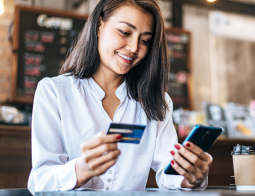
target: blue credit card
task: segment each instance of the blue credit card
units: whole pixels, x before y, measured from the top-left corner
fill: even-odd
[[[144,130],[146,126],[140,125],[133,125],[121,124],[111,123],[109,128],[107,134],[120,134],[122,137],[120,142],[125,143],[130,143],[139,144],[141,139],[144,132]]]

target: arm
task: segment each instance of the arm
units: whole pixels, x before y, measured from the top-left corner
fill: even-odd
[[[160,189],[173,189],[192,188],[196,186],[192,186],[192,187],[188,185],[186,180],[183,176],[179,175],[166,175],[164,172],[165,169],[170,162],[173,157],[170,152],[174,150],[176,150],[173,145],[177,144],[177,135],[175,129],[173,125],[172,117],[173,105],[171,100],[168,94],[166,94],[166,100],[168,104],[169,108],[169,110],[166,115],[165,120],[161,122],[158,122],[157,131],[156,145],[154,153],[153,161],[151,166],[154,171],[156,171],[156,180],[158,185]],[[197,185],[197,189],[204,189],[207,185],[207,177],[203,182],[202,184]]]
[[[81,152],[82,156],[76,159],[70,160],[65,148],[65,143],[63,143],[60,112],[61,108],[58,101],[58,96],[62,96],[50,79],[44,79],[39,83],[35,94],[32,121],[32,165],[33,167],[29,177],[28,185],[28,189],[34,194],[35,191],[53,191],[62,190],[60,191],[70,190],[76,187],[88,188],[92,188],[93,183],[90,179],[95,176],[103,174],[110,167],[115,163],[116,159],[120,152],[117,148],[117,141],[119,141],[119,135],[101,136],[84,142],[81,146]]]
[[[58,102],[57,95],[57,91],[53,83],[48,79],[43,79],[38,85],[35,95],[33,108],[32,125],[32,170],[29,177],[28,185],[28,189],[33,193],[36,191],[46,191],[65,190],[69,190],[74,188],[76,184],[76,178],[75,167],[76,159],[69,161],[69,158],[65,151],[65,147],[62,141],[61,136],[61,119]]]

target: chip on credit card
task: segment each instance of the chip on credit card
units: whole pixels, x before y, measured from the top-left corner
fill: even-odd
[[[143,134],[144,130],[146,126],[140,125],[133,125],[121,124],[111,123],[109,128],[107,134],[120,134],[122,137],[120,142],[125,143],[130,143],[139,144]]]

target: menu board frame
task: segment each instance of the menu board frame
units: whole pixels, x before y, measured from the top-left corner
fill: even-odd
[[[191,59],[191,53],[192,37],[191,32],[180,28],[173,27],[169,28],[166,28],[166,36],[167,34],[167,33],[182,34],[184,34],[188,36],[189,37],[189,41],[187,45],[187,51],[186,55],[187,55],[186,59],[187,59],[186,67],[186,71],[188,71],[187,91],[188,107],[184,107],[183,109],[185,109],[192,110],[193,108],[193,88],[192,90],[193,84],[192,70]],[[171,64],[170,63],[170,68],[171,68]],[[167,43],[169,43],[168,41]],[[171,69],[170,70],[171,73]],[[170,96],[171,98],[171,95]]]
[[[46,14],[58,17],[65,17],[74,19],[78,19],[87,21],[87,20],[89,16],[84,14],[84,15],[72,13],[73,12],[68,12],[50,9],[19,6],[15,6],[14,26],[13,37],[13,54],[12,71],[11,100],[12,102],[23,103],[33,103],[33,98],[29,98],[24,96],[17,96],[17,90],[18,70],[18,60],[19,48],[19,44],[20,23],[20,18],[22,10],[24,12],[40,14]]]

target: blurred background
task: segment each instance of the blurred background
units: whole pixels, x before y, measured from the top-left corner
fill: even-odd
[[[171,67],[169,75],[169,92],[174,104],[173,120],[181,142],[190,131],[195,124],[204,124],[223,127],[224,132],[219,140],[214,145],[210,152],[214,158],[214,163],[209,178],[209,186],[234,184],[234,180],[230,176],[234,175],[230,153],[234,145],[240,144],[247,145],[255,145],[255,34],[255,0],[160,0],[160,4],[165,22],[168,47],[168,55]],[[31,167],[31,135],[30,131],[33,97],[38,81],[45,77],[57,76],[58,69],[62,64],[71,45],[82,29],[89,15],[100,0],[0,0],[0,161],[0,188],[19,188],[26,187],[26,183]],[[153,171],[151,172],[147,186],[156,187]]]

